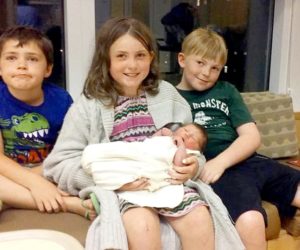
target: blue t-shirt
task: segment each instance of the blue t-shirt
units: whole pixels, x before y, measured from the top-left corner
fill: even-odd
[[[73,101],[70,95],[63,89],[51,83],[43,83],[44,101],[40,106],[31,106],[17,99],[10,94],[6,85],[0,80],[0,128],[3,140],[4,151],[5,155],[19,163],[27,166],[39,164],[45,159],[53,147],[63,122],[64,117],[66,113]]]

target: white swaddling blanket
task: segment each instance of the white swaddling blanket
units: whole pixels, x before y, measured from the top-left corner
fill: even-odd
[[[128,183],[142,177],[148,178],[150,184],[148,190],[136,191],[128,191],[118,192],[118,196],[130,202],[141,206],[160,207],[168,207],[172,208],[180,204],[183,198],[184,192],[183,185],[171,185],[166,179],[170,178],[168,172],[173,166],[173,159],[177,148],[174,144],[172,138],[167,136],[158,136],[149,138],[142,142],[125,142],[121,141],[88,145],[85,149],[82,156],[82,166],[85,171],[93,176],[94,182],[99,186],[107,190],[115,190]]]

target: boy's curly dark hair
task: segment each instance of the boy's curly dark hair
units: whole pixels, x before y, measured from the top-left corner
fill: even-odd
[[[41,50],[45,56],[47,61],[48,66],[49,65],[53,65],[53,47],[51,42],[43,33],[36,29],[28,26],[15,26],[7,29],[1,34],[0,39],[0,55],[1,55],[3,48],[4,44],[9,40],[14,40],[18,41],[17,47],[21,47],[30,42],[34,42]]]

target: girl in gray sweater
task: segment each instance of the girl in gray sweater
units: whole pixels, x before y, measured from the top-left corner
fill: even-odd
[[[112,141],[142,141],[146,138],[152,136],[158,129],[171,122],[190,123],[192,119],[190,108],[186,102],[169,83],[158,80],[158,73],[154,42],[148,28],[140,22],[132,18],[125,18],[121,17],[108,20],[101,28],[97,37],[96,48],[93,59],[84,88],[83,93],[70,109],[66,116],[64,124],[54,149],[45,162],[44,169],[45,176],[57,183],[60,188],[76,195],[82,190],[95,185],[90,176],[84,172],[80,163],[83,150],[87,145]],[[180,239],[183,249],[214,249],[214,231],[212,219],[207,204],[198,193],[195,188],[185,186],[184,199],[181,205],[173,209],[161,212],[154,208],[134,206],[122,199],[118,200],[119,209],[126,233],[129,249],[162,249],[164,243],[161,241],[160,214],[163,214],[166,221],[175,231]],[[199,168],[197,156],[189,156],[184,161],[184,166],[175,166],[170,173],[170,184],[181,184],[197,176]],[[96,192],[101,206],[101,215],[97,217],[99,223],[103,226],[107,218],[114,218],[113,224],[116,225],[118,216],[114,215],[112,193],[102,195]],[[146,189],[149,183],[146,178],[140,178],[119,188],[125,191]],[[117,240],[117,236],[102,229],[101,234],[101,249],[106,248],[102,245],[111,238],[114,245]],[[127,248],[126,244],[119,246],[106,244],[108,248]],[[106,205],[110,206],[110,213],[106,213],[105,209]]]

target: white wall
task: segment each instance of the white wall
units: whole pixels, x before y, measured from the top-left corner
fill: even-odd
[[[78,97],[82,91],[84,83],[90,64],[92,55],[94,50],[95,32],[95,9],[94,0],[64,0],[65,14],[65,34],[66,44],[65,48],[66,58],[66,77],[67,83],[66,85],[68,90],[74,99]]]
[[[291,95],[293,99],[294,107],[295,111],[300,112],[300,51],[299,47],[300,43],[300,34],[299,30],[300,20],[300,1],[298,0],[293,0],[293,5],[292,28],[291,33],[292,31],[291,44],[291,55],[290,60],[291,58],[290,69],[290,83]]]
[[[275,13],[273,31],[272,52],[270,76],[270,91],[277,93],[286,93],[290,94],[293,100],[294,112],[300,112],[300,48],[299,50],[300,38],[299,28],[300,20],[300,0],[275,0]]]

